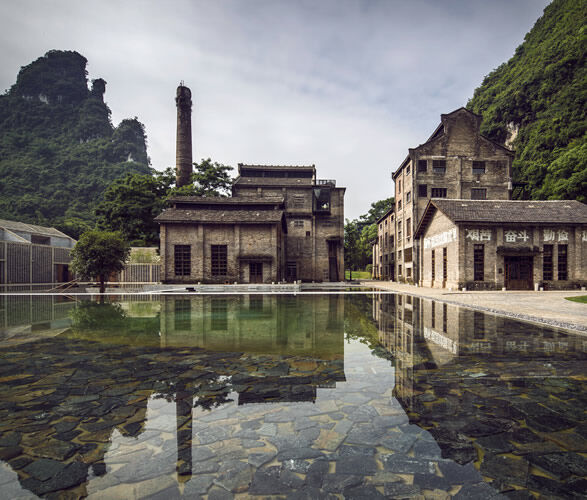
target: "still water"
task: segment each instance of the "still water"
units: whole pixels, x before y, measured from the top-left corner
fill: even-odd
[[[585,372],[587,337],[477,312],[439,302],[391,294],[357,294],[122,296],[105,303],[50,296],[0,296],[0,497],[5,498],[67,497],[112,498],[231,498],[236,497],[311,498],[485,498],[582,497],[587,489],[587,442]]]

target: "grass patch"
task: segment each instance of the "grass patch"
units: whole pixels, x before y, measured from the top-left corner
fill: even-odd
[[[587,295],[583,295],[585,296],[566,297],[564,298],[567,300],[576,302],[580,303],[584,303],[587,304]]]
[[[358,279],[371,279],[371,273],[367,271],[353,271],[352,274],[352,278],[353,280]],[[350,274],[349,270],[345,270],[345,279],[350,279]]]

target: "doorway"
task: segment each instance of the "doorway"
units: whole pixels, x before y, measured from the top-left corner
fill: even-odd
[[[513,290],[533,290],[533,256],[504,256],[505,276],[505,288]]]
[[[338,264],[337,255],[338,243],[334,241],[328,241],[329,266],[329,282],[338,282],[339,281]]]
[[[288,263],[287,261],[287,278],[286,278],[288,282],[293,282],[297,280],[297,262],[293,261],[289,261]]]
[[[249,267],[249,283],[263,283],[263,266],[262,262],[250,262]]]

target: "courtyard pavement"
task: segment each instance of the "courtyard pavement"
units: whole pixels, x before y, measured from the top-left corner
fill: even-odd
[[[568,291],[453,291],[445,289],[427,288],[387,281],[362,281],[363,285],[432,299],[525,320],[573,330],[587,336],[587,304],[578,303],[564,299],[566,297],[587,295],[586,291],[578,290]]]

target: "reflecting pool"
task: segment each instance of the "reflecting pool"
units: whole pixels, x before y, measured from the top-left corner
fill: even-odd
[[[474,311],[436,301],[383,293],[348,294],[120,296],[101,304],[81,297],[0,295],[0,489],[2,498],[68,497],[111,498],[230,498],[234,497],[315,498],[487,498],[580,497],[587,489],[587,441],[585,375],[587,337]]]

